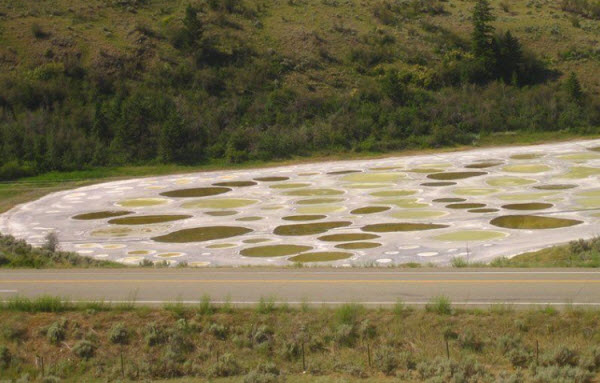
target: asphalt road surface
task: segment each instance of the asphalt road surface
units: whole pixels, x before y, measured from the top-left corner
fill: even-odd
[[[399,299],[408,304],[425,304],[434,296],[447,295],[455,305],[485,306],[490,304],[505,303],[521,307],[550,304],[555,305],[600,306],[600,272],[591,270],[569,269],[534,270],[446,269],[393,270],[363,269],[242,269],[137,269],[109,270],[105,269],[77,270],[18,270],[0,271],[0,301],[15,295],[31,297],[46,295],[58,296],[77,301],[101,300],[114,302],[135,300],[139,304],[160,304],[168,301],[197,302],[207,294],[215,303],[228,301],[238,305],[255,303],[263,297],[293,304],[303,303],[332,305],[349,302],[371,305],[392,305]]]

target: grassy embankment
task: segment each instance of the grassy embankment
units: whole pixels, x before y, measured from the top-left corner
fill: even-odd
[[[534,310],[516,311],[506,305],[467,310],[454,308],[445,297],[434,298],[424,310],[408,307],[399,302],[391,309],[368,310],[357,304],[321,308],[276,306],[267,298],[252,308],[237,308],[227,305],[216,307],[206,297],[192,307],[174,303],[159,309],[123,304],[114,307],[101,302],[73,304],[46,296],[33,301],[16,298],[0,306],[0,378],[18,378],[28,374],[32,379],[41,375],[43,369],[47,382],[156,381],[165,379],[174,382],[226,382],[269,383],[286,382],[395,382],[404,381],[461,382],[594,382],[600,377],[600,311],[568,307],[560,312],[550,307]]]

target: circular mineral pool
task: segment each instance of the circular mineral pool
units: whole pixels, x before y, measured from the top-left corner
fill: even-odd
[[[240,254],[247,257],[276,257],[292,255],[304,252],[312,249],[312,246],[294,245],[272,245],[268,246],[261,246],[244,249],[240,251]]]
[[[257,183],[253,181],[230,181],[226,182],[221,182],[212,184],[215,186],[230,187],[247,187],[257,185]]]
[[[501,177],[496,177],[487,179],[486,182],[488,185],[496,187],[509,187],[522,186],[532,184],[537,182],[537,180],[518,177],[503,176]]]
[[[577,220],[560,218],[530,215],[508,215],[506,216],[502,216],[495,218],[490,221],[491,224],[500,227],[512,229],[525,229],[529,230],[546,229],[550,229],[568,227],[580,224],[583,222]]]
[[[375,239],[380,237],[374,234],[360,233],[341,233],[339,234],[334,234],[322,236],[317,239],[328,242],[342,242],[361,241]]]
[[[523,203],[511,204],[503,205],[502,208],[510,210],[541,210],[548,209],[554,206],[552,205],[554,204],[544,203],[540,203],[532,202],[530,203]]]
[[[181,206],[185,208],[192,208],[190,209],[198,208],[221,209],[226,209],[239,208],[255,204],[260,201],[251,199],[220,198],[213,199],[206,199],[190,201],[183,203]]]
[[[308,253],[304,253],[287,259],[290,261],[303,263],[314,262],[328,262],[346,259],[352,257],[352,253],[340,252],[312,252]]]
[[[439,173],[429,174],[427,177],[431,179],[438,180],[454,180],[463,179],[480,176],[488,174],[487,172],[468,171],[464,172],[453,172]]]
[[[262,177],[254,178],[255,181],[266,182],[277,182],[289,180],[289,177],[281,176],[273,176],[271,177]]]
[[[449,225],[437,224],[411,223],[383,223],[381,224],[375,224],[367,225],[362,228],[363,231],[368,232],[386,233],[393,232],[401,232],[418,231],[440,229],[449,227]]]
[[[327,218],[327,216],[325,215],[295,215],[291,216],[286,216],[282,218],[283,220],[292,221],[312,221],[319,220]]]
[[[366,207],[358,208],[351,211],[351,214],[359,215],[363,215],[372,214],[383,212],[391,209],[387,206],[368,206]]]
[[[390,173],[382,173],[379,172],[375,173],[360,173],[348,174],[341,179],[348,182],[367,183],[392,183],[396,182],[400,179],[407,176],[403,173],[394,172]]]
[[[202,187],[200,188],[194,188],[174,190],[160,193],[162,196],[178,198],[186,198],[201,197],[212,196],[226,193],[232,190],[232,189],[225,187]]]
[[[155,242],[176,243],[201,242],[205,241],[228,238],[243,235],[252,232],[253,230],[244,227],[226,226],[208,226],[206,227],[200,227],[180,230],[164,235],[152,238]]]
[[[370,242],[351,242],[349,243],[344,243],[336,245],[335,247],[341,249],[351,250],[368,249],[379,247],[382,245],[380,243]]]
[[[503,167],[502,170],[506,172],[519,173],[541,173],[546,172],[552,169],[552,168],[546,165],[540,164],[518,164],[514,165],[508,165]]]
[[[133,212],[127,211],[100,211],[96,212],[93,212],[76,215],[71,218],[78,220],[97,220],[101,219],[112,218],[126,215],[133,214]]]
[[[161,198],[137,198],[133,199],[130,199],[118,202],[117,205],[123,207],[150,207],[163,205],[169,202],[167,199]]]
[[[140,225],[162,223],[175,221],[187,219],[193,217],[189,215],[146,215],[144,216],[133,216],[121,218],[115,218],[108,221],[108,223],[112,224],[123,225]]]
[[[432,238],[441,241],[459,241],[463,242],[470,241],[482,241],[498,239],[503,238],[507,236],[507,234],[502,232],[497,231],[479,230],[463,230],[459,231],[453,232],[437,235]]]
[[[289,236],[301,236],[319,234],[324,233],[332,229],[344,227],[351,225],[351,222],[345,221],[339,221],[335,222],[318,222],[307,224],[303,224],[283,225],[279,226],[274,229],[274,234],[278,235]]]
[[[390,214],[392,217],[400,219],[425,219],[441,217],[449,214],[448,212],[440,210],[420,210],[414,209],[416,210],[407,210],[397,211]]]

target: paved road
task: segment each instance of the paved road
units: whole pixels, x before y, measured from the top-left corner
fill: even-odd
[[[494,303],[508,303],[520,306],[554,304],[566,304],[600,306],[600,272],[589,270],[493,270],[422,269],[411,271],[399,270],[355,269],[186,269],[155,269],[103,270],[20,270],[0,271],[0,300],[17,294],[30,297],[47,294],[78,300],[94,300],[121,301],[135,298],[138,303],[158,303],[174,300],[196,302],[204,295],[209,295],[214,302],[230,301],[239,304],[257,302],[262,296],[291,304],[301,302],[334,304],[344,302],[353,302],[376,305],[387,305],[395,303],[399,299],[411,304],[423,304],[436,295],[447,295],[455,304],[472,305],[486,305]]]

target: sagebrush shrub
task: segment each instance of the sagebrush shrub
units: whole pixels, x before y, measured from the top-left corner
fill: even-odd
[[[122,322],[117,324],[113,325],[109,332],[109,339],[111,343],[123,345],[128,344],[129,340],[129,332]]]
[[[72,349],[73,353],[77,356],[83,359],[89,359],[95,356],[95,352],[97,347],[94,344],[87,340],[81,340],[74,345]]]

